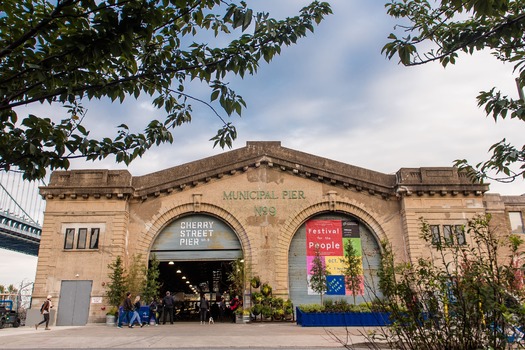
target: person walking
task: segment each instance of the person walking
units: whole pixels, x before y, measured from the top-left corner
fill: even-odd
[[[122,305],[123,313],[122,315],[119,315],[117,327],[122,328],[123,321],[124,319],[128,322],[128,326],[132,326],[131,320],[132,320],[133,305],[131,299],[131,292],[126,292],[126,297]]]
[[[206,317],[209,310],[209,303],[207,299],[206,298],[204,293],[201,293],[199,308],[200,310],[200,321],[201,325],[206,323]]]
[[[133,328],[133,326],[135,322],[139,323],[139,324],[141,328],[145,325],[144,324],[141,319],[140,313],[139,313],[141,306],[140,297],[141,296],[137,295],[134,301],[132,313],[132,317],[129,323],[129,328]]]
[[[51,300],[51,295],[48,295],[46,300],[43,304],[40,310],[40,311],[43,316],[43,320],[39,323],[35,324],[35,329],[38,329],[39,325],[45,323],[45,330],[50,330],[49,326],[50,314],[50,310],[53,306]]]
[[[157,314],[159,305],[156,299],[154,297],[152,301],[149,305],[149,311],[148,326],[150,325],[152,318],[154,321],[155,326],[158,326],[158,322],[159,323]]]
[[[164,307],[163,316],[163,325],[167,324],[166,323],[167,314],[169,317],[170,324],[173,324],[173,316],[174,300],[169,291],[167,291],[165,296],[162,301],[163,309]]]

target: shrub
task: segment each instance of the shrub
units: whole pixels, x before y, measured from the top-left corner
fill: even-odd
[[[525,311],[522,306],[525,300],[524,291],[521,287],[523,282],[520,260],[520,245],[524,242],[514,236],[507,237],[506,244],[503,237],[497,235],[490,223],[490,215],[474,217],[459,234],[468,235],[466,244],[453,244],[434,240],[429,224],[422,220],[421,225],[422,237],[432,249],[433,258],[421,258],[411,264],[406,263],[393,266],[391,254],[387,255],[388,261],[382,261],[382,274],[386,279],[382,286],[385,299],[375,302],[391,312],[390,318],[393,322],[392,326],[378,330],[372,335],[371,341],[402,350],[409,349],[493,349],[500,350],[507,349],[513,341],[512,348],[524,348],[525,342],[523,337],[514,337],[519,326],[525,324]]]
[[[307,313],[310,312],[323,312],[325,309],[324,305],[314,304],[304,304],[298,306],[299,310],[300,310]]]

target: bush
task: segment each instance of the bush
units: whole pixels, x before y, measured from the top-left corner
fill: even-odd
[[[387,251],[381,258],[388,257],[389,261],[382,261],[382,278],[387,278],[382,285],[385,299],[375,302],[391,312],[390,318],[393,322],[392,326],[375,332],[371,338],[375,343],[386,343],[392,348],[403,350],[408,349],[448,349],[452,350],[475,349],[507,349],[512,342],[513,348],[523,348],[525,344],[523,337],[515,337],[519,326],[525,324],[525,313],[522,306],[525,300],[523,288],[523,275],[520,262],[520,247],[523,242],[520,237],[510,236],[505,242],[502,237],[497,235],[490,225],[490,215],[476,217],[468,222],[463,234],[468,233],[467,240],[470,244],[452,244],[433,240],[433,234],[426,222],[422,221],[421,225],[422,237],[432,249],[434,259],[420,258],[412,264],[406,263],[395,266],[392,264],[393,256]]]
[[[299,310],[306,313],[311,312],[323,312],[325,309],[324,305],[314,304],[303,304],[298,306]]]

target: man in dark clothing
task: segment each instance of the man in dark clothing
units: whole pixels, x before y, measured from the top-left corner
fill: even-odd
[[[119,315],[117,327],[122,329],[122,324],[124,319],[126,319],[126,322],[131,326],[130,322],[132,317],[132,313],[134,309],[133,304],[131,300],[131,292],[126,292],[126,297],[124,301],[122,306],[123,308],[123,315]]]
[[[164,308],[163,317],[163,324],[166,324],[166,317],[168,314],[170,322],[172,325],[173,323],[173,311],[174,301],[169,291],[167,291],[165,296],[162,301],[162,304]]]

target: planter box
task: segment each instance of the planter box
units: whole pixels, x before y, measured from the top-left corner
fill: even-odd
[[[314,313],[307,313],[303,312],[296,306],[297,324],[306,327],[335,327],[339,326],[358,327],[371,326],[369,327],[378,326],[386,326],[391,324],[390,319],[390,314],[386,312],[363,312],[359,313],[351,312],[336,312]]]

